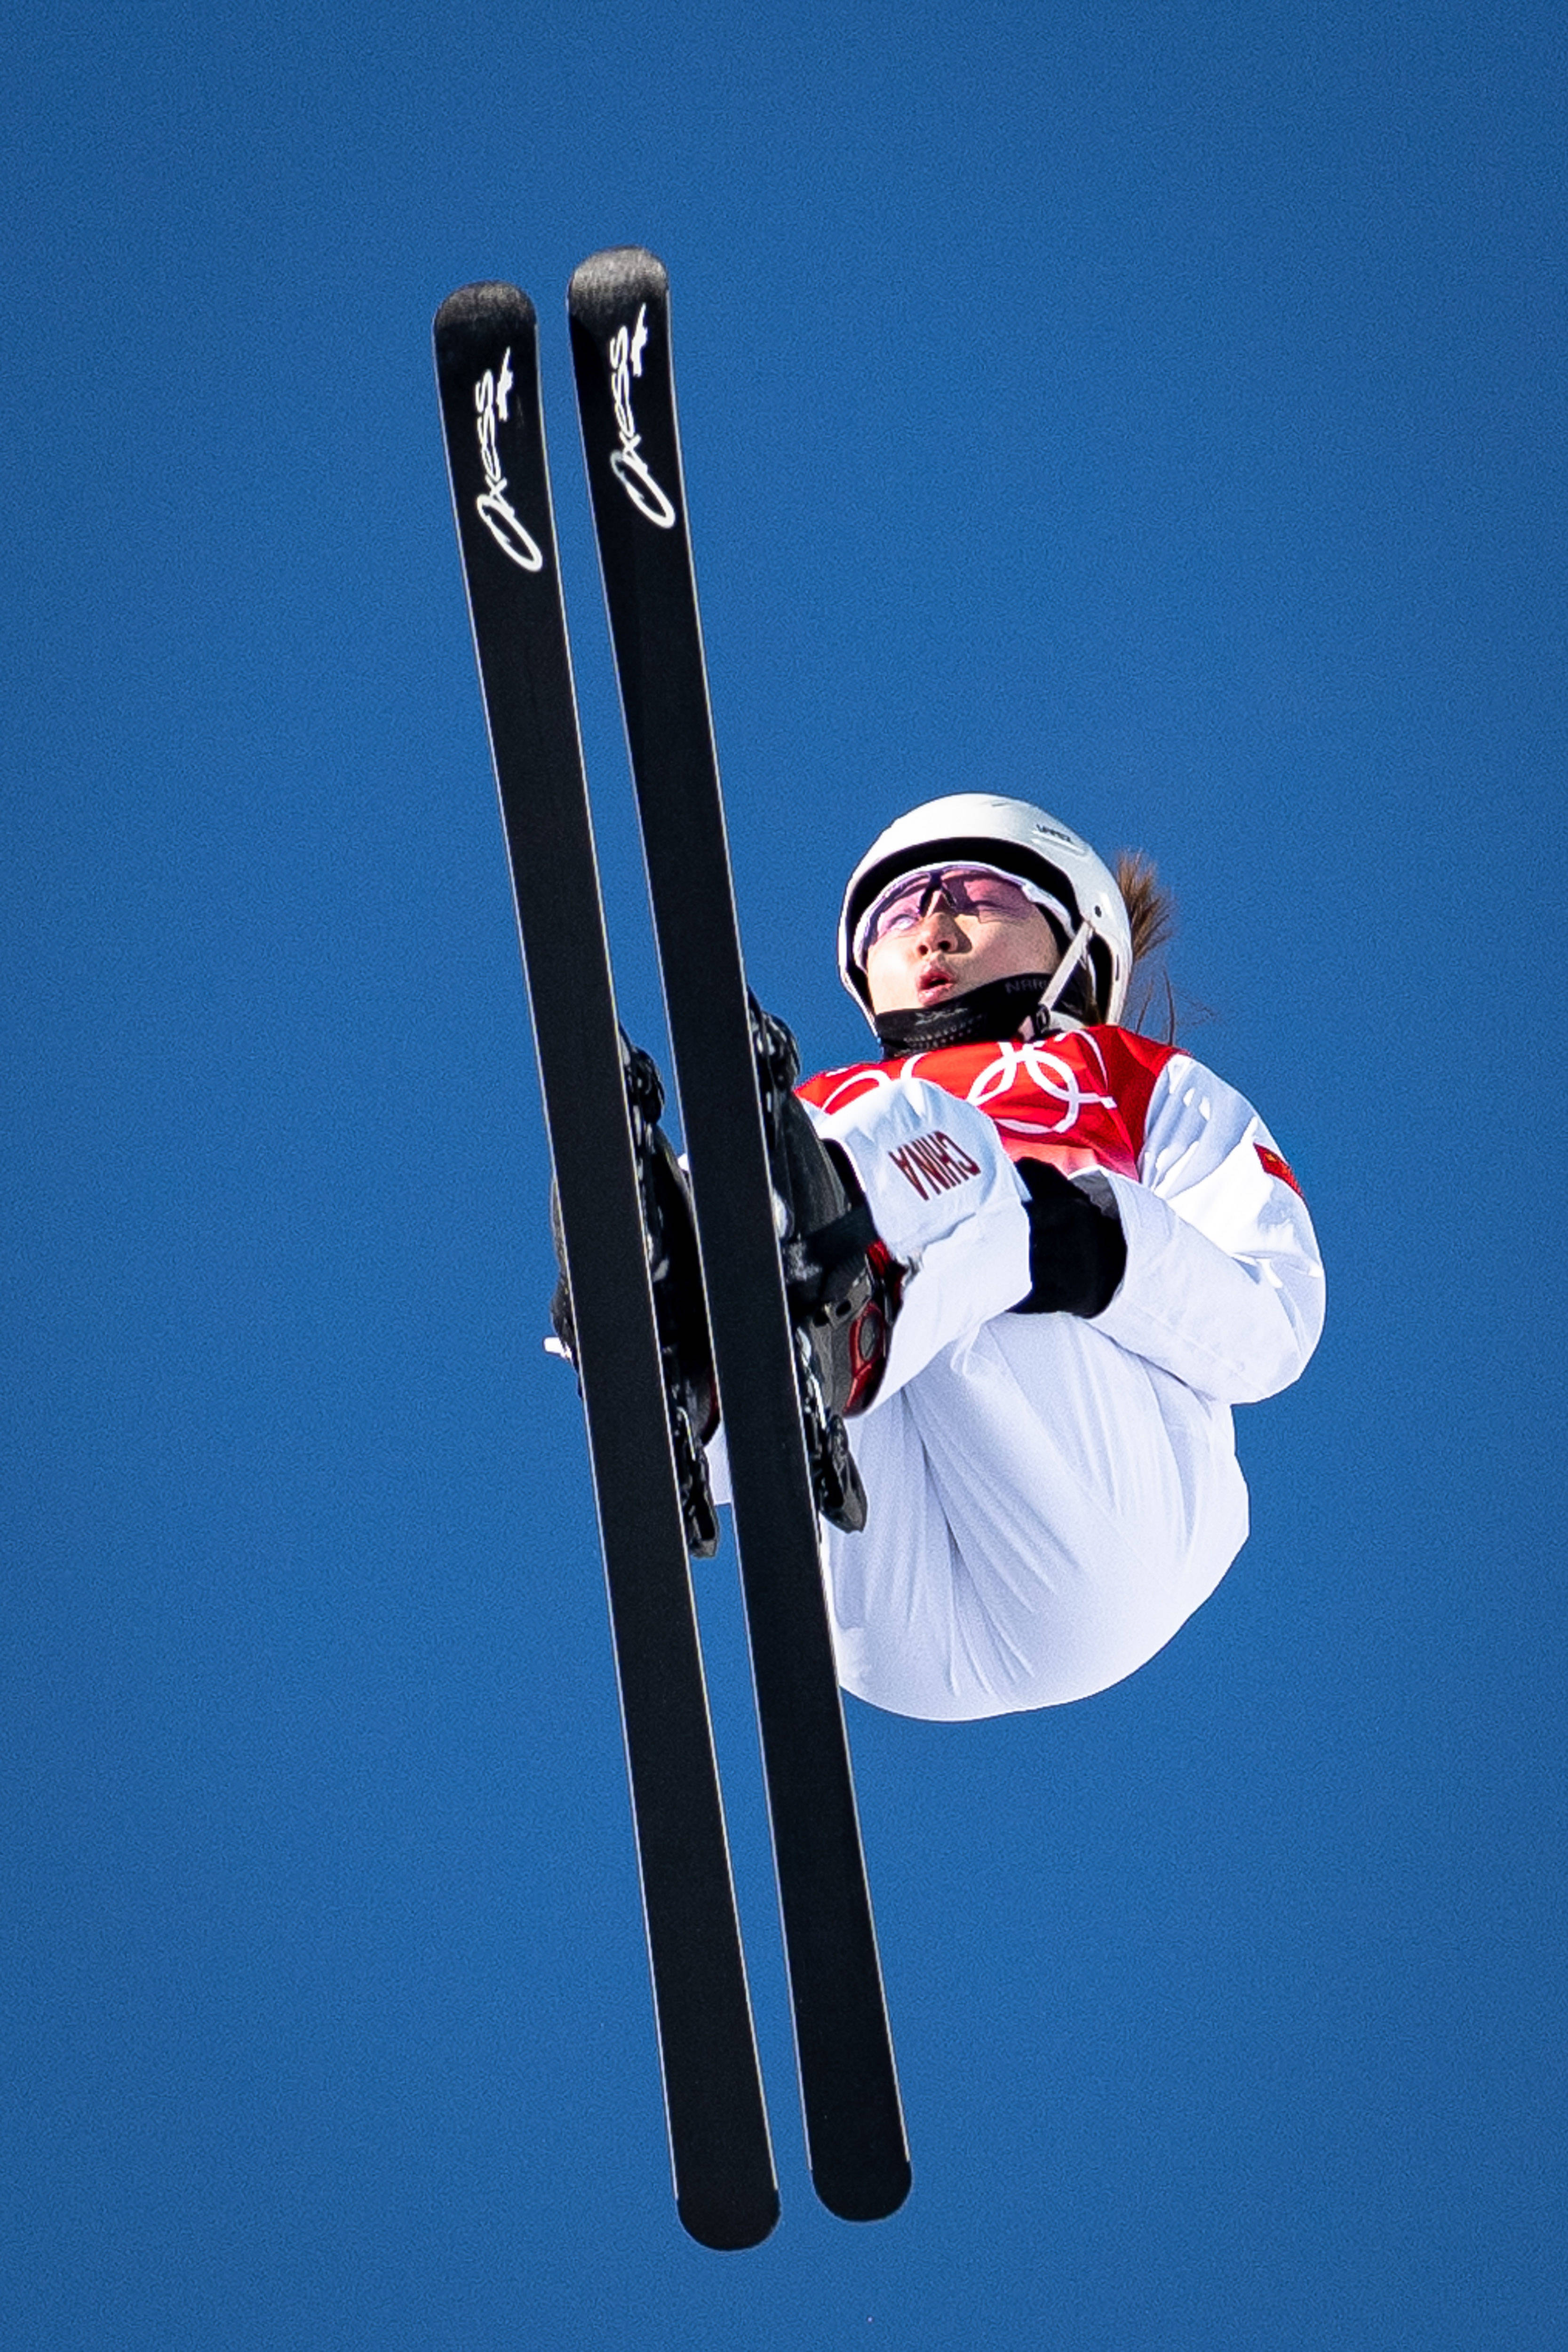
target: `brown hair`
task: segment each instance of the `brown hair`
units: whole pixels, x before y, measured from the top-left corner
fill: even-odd
[[[1173,894],[1160,882],[1155,862],[1142,851],[1119,851],[1115,862],[1115,879],[1127,908],[1131,931],[1132,977],[1137,975],[1139,965],[1169,943],[1176,929],[1176,912]],[[1152,982],[1134,1013],[1131,1008],[1123,1016],[1127,1025],[1140,1031],[1162,992]],[[1161,974],[1167,1023],[1167,1042],[1174,1042],[1175,1027],[1174,1002],[1168,978]]]

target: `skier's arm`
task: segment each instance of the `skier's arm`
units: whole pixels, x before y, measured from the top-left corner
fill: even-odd
[[[1321,1265],[1310,1216],[1267,1128],[1241,1096],[1190,1056],[1178,1054],[1162,1071],[1150,1103],[1138,1181],[1100,1170],[1085,1184],[1101,1198],[1109,1188],[1127,1244],[1127,1265],[1115,1296],[1090,1325],[1202,1393],[1229,1403],[1258,1401],[1289,1385],[1305,1367],[1321,1330],[1324,1298]]]

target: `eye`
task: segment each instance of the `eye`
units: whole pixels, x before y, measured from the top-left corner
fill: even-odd
[[[967,894],[971,905],[977,911],[1004,918],[1020,918],[1028,912],[1029,903],[1026,894],[1016,886],[999,878],[981,877],[968,884]]]
[[[890,934],[900,934],[918,927],[926,893],[910,891],[892,900],[872,919],[868,945]]]

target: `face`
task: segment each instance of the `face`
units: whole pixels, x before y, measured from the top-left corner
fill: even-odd
[[[1052,973],[1060,959],[1057,936],[1047,917],[1016,885],[961,866],[910,876],[887,895],[874,914],[864,969],[873,1013],[879,1013],[933,1006],[985,983],[1029,972]]]

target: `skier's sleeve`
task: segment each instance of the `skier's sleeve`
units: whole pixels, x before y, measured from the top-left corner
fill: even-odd
[[[965,1100],[921,1077],[907,1075],[860,1092],[831,1115],[809,1105],[817,1133],[837,1144],[852,1167],[880,1240],[908,1273],[876,1402],[882,1403],[914,1377],[940,1350],[959,1343],[1024,1297],[1030,1287],[1030,1230],[1024,1189],[992,1118]]]
[[[1150,1100],[1137,1181],[1107,1170],[1095,1171],[1088,1187],[1111,1192],[1128,1244],[1127,1267],[1117,1294],[1089,1326],[1207,1396],[1232,1404],[1273,1395],[1299,1377],[1318,1341],[1325,1311],[1322,1267],[1310,1216],[1296,1182],[1262,1120],[1237,1092],[1188,1055],[1177,1054],[1162,1069]]]

